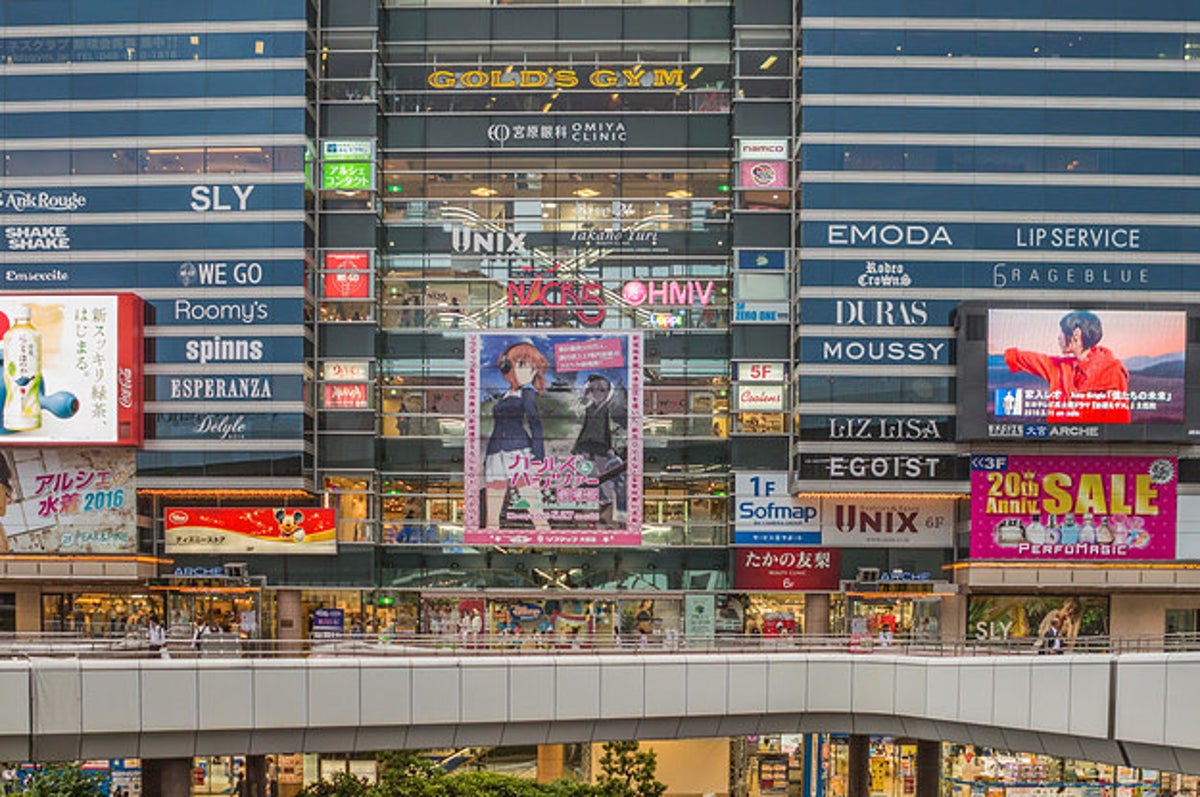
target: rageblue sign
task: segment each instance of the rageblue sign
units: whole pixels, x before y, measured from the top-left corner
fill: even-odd
[[[146,401],[303,401],[303,378],[298,375],[230,375],[197,374],[193,375],[155,375],[151,388],[151,394],[146,397]]]
[[[197,325],[216,326],[238,326],[272,324],[302,324],[304,320],[304,303],[302,299],[262,299],[240,298],[204,299],[198,298],[180,298],[169,300],[155,300],[150,302],[146,322],[151,325],[164,326]]]
[[[148,340],[149,362],[160,363],[194,363],[198,365],[229,363],[285,362],[295,363],[303,361],[305,354],[305,340],[301,337],[247,337],[231,335],[198,335],[194,337],[161,337]]]
[[[953,341],[949,339],[850,338],[806,337],[800,339],[800,356],[803,363],[836,363],[907,364],[949,365],[953,362],[952,353]]]
[[[806,260],[801,276],[802,285],[868,288],[890,291],[897,288],[1028,289],[1114,290],[1200,290],[1200,265],[1156,264],[1073,264],[1034,262],[1022,263],[994,261],[968,262],[941,262],[890,258],[883,259],[826,260],[818,259]]]
[[[169,261],[104,261],[51,264],[39,263],[20,264],[11,262],[16,256],[9,257],[9,264],[0,267],[0,288],[7,290],[59,290],[153,288],[178,288],[299,286],[303,284],[304,264],[299,260],[261,260],[247,259],[207,260],[197,254],[196,259]]]
[[[960,302],[950,300],[900,299],[802,299],[800,305],[800,320],[803,325],[831,325],[851,327],[896,327],[903,328],[948,326],[953,324],[953,314]]]
[[[734,537],[735,544],[778,545],[820,545],[822,540],[819,501],[796,500],[788,491],[788,478],[785,472],[742,472],[735,475],[736,507]]]

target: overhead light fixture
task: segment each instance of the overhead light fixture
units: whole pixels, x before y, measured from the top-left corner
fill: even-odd
[[[552,106],[552,101],[547,101],[543,106],[541,110],[542,113],[548,113]]]
[[[677,189],[667,192],[666,196],[676,199],[685,199],[693,196],[691,192],[685,189]]]
[[[572,193],[576,196],[583,198],[592,198],[600,195],[599,191],[595,189],[587,187],[575,189]]]
[[[760,64],[759,69],[764,70],[769,69],[778,59],[778,55],[770,55]]]
[[[695,80],[697,76],[699,76],[703,70],[704,66],[697,66],[689,75],[689,81]]]
[[[478,186],[478,187],[471,189],[469,193],[475,196],[482,197],[490,197],[495,195],[499,192],[493,188],[485,186]]]

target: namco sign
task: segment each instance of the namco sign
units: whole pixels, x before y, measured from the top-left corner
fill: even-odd
[[[748,159],[772,161],[787,160],[789,156],[789,148],[787,139],[744,139],[739,141],[738,151],[740,159],[744,160]]]

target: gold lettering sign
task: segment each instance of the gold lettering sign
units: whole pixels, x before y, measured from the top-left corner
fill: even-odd
[[[441,69],[431,72],[426,79],[429,88],[441,90],[463,89],[467,90],[528,89],[568,89],[580,86],[605,89],[638,88],[686,88],[683,68],[647,68],[641,64],[627,67],[593,67],[585,69],[561,68],[531,68],[517,69],[510,67],[456,71]]]

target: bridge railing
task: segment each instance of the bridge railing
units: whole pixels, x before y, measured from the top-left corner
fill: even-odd
[[[304,640],[244,638],[232,633],[215,632],[196,637],[169,636],[165,650],[152,649],[144,630],[116,634],[83,635],[72,633],[0,633],[0,657],[135,658],[286,657],[453,655],[591,655],[609,653],[664,655],[682,652],[731,654],[780,652],[944,656],[1037,655],[1051,653],[1038,638],[974,639],[942,639],[911,635],[872,637],[861,635],[794,635],[790,636],[734,635],[697,636],[693,635],[531,634],[361,634],[357,633],[329,634]],[[1200,652],[1200,633],[1128,636],[1091,636],[1062,639],[1062,653]]]

